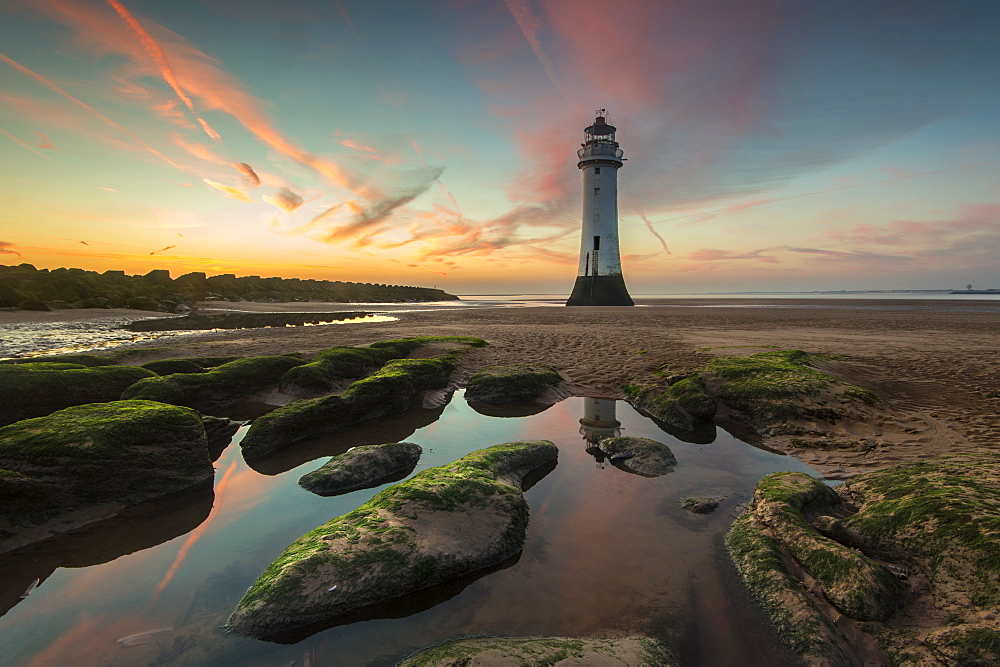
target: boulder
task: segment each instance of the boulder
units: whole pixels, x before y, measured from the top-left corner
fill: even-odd
[[[455,667],[471,665],[543,665],[550,666],[591,665],[631,667],[642,665],[672,666],[680,664],[666,646],[655,640],[643,637],[602,639],[592,638],[545,637],[509,638],[479,637],[447,642],[411,655],[400,663],[400,667],[448,666]]]
[[[200,415],[194,410],[147,401],[119,401],[70,407],[39,418],[23,420],[0,428],[0,493],[0,552],[112,516],[126,507],[190,487],[213,477],[214,471],[208,454],[206,434]]]
[[[626,397],[630,404],[667,425],[681,431],[696,431],[712,423],[717,411],[716,401],[708,393],[702,376],[696,375],[678,380],[665,389],[656,386],[630,385],[625,387]]]
[[[158,375],[163,376],[181,373],[203,373],[208,371],[205,368],[193,361],[186,359],[162,359],[142,363],[141,367],[145,368],[152,371]]]
[[[726,496],[716,496],[712,497],[691,497],[683,498],[680,502],[683,509],[696,514],[708,514],[714,512],[719,506]]]
[[[125,389],[145,378],[155,378],[154,372],[142,368],[118,366],[82,367],[53,361],[45,362],[0,365],[0,425],[12,423],[22,419],[42,416],[59,409],[77,405],[118,400]]]
[[[332,458],[320,468],[301,477],[298,482],[300,486],[319,495],[326,496],[338,495],[361,489],[374,487],[390,481],[396,481],[408,475],[415,468],[423,449],[417,444],[402,442],[388,444],[359,446]]]
[[[867,390],[841,381],[811,366],[824,360],[824,356],[811,354],[798,350],[779,350],[743,356],[721,356],[711,359],[704,367],[705,372],[720,382],[716,397],[760,434],[766,436],[800,433],[803,429],[825,431],[833,424],[840,422],[857,423],[875,421],[884,417],[889,408],[881,398]]]
[[[846,635],[846,625],[838,625],[841,616],[860,621],[885,621],[893,614],[902,597],[902,588],[893,573],[883,564],[861,552],[826,537],[810,526],[810,518],[836,511],[842,502],[838,494],[820,481],[800,472],[777,472],[766,476],[759,482],[747,510],[735,523],[727,536],[727,546],[741,576],[769,614],[782,639],[811,664],[862,665],[866,658]]]
[[[455,352],[437,358],[421,359],[396,359],[388,362],[374,375],[351,384],[343,394],[300,400],[276,409],[254,421],[241,443],[245,457],[259,459],[304,438],[406,410],[410,407],[419,393],[428,390],[445,388],[455,364]]]
[[[657,477],[674,471],[677,465],[677,460],[668,446],[650,439],[624,436],[603,439],[599,442],[599,447],[606,455],[611,464],[624,471],[646,477]]]
[[[357,509],[306,534],[287,547],[248,590],[226,625],[234,633],[261,638],[324,623],[355,610],[440,584],[498,564],[522,550],[529,511],[521,490],[522,479],[528,472],[556,461],[559,449],[549,441],[507,443],[474,452],[453,463],[430,469],[379,493]]]
[[[368,347],[354,347],[340,346],[319,352],[307,363],[288,371],[281,380],[280,391],[293,395],[310,396],[333,392],[343,381],[363,377],[378,370],[389,360],[403,358],[415,353],[422,348],[438,348],[435,354],[422,356],[436,356],[442,353],[484,346],[486,342],[478,338],[458,336],[425,336],[377,342]]]
[[[179,373],[163,376],[150,377],[134,384],[121,394],[121,398],[151,400],[188,407],[207,412],[233,404],[243,398],[276,386],[284,373],[291,368],[303,364],[302,360],[289,355],[250,357],[219,365],[207,372]],[[149,374],[153,372],[141,369]]]
[[[557,370],[545,365],[530,363],[520,363],[507,365],[489,366],[482,369],[469,378],[465,394],[466,400],[472,403],[499,404],[519,402],[537,402],[545,400],[546,394],[559,386],[563,381]]]

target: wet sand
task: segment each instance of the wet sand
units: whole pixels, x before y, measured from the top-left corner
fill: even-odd
[[[486,339],[492,344],[463,356],[459,375],[468,374],[487,363],[546,362],[562,371],[575,395],[621,399],[621,386],[626,382],[662,380],[652,373],[665,363],[672,374],[694,369],[712,355],[756,352],[772,347],[844,355],[846,359],[824,363],[823,371],[875,392],[889,401],[898,418],[879,433],[884,445],[873,452],[805,450],[793,453],[824,472],[845,476],[903,461],[954,452],[996,448],[1000,441],[1000,357],[996,350],[1000,332],[1000,301],[983,300],[709,299],[637,300],[638,308],[499,307],[495,308],[441,307],[393,313],[398,322],[209,332],[131,344],[131,348],[156,348],[128,359],[130,363],[177,356],[252,355],[315,351],[337,345],[356,345],[413,335],[470,335]],[[338,310],[338,304],[279,304],[214,302],[204,305],[215,311],[255,312],[305,310]],[[49,313],[0,313],[0,325],[15,316],[20,321],[110,316],[107,310],[68,310]],[[781,438],[763,444],[787,450]],[[838,435],[862,435],[845,426]]]

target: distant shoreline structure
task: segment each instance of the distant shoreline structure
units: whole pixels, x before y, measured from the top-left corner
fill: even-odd
[[[153,270],[144,275],[128,275],[123,271],[108,270],[101,273],[74,268],[36,269],[31,263],[13,266],[0,265],[0,307],[40,311],[70,308],[121,308],[182,314],[192,311],[200,301],[370,303],[378,302],[391,303],[457,301],[458,297],[436,288],[307,279],[226,275],[207,276],[204,272],[191,272],[172,280],[168,270]]]

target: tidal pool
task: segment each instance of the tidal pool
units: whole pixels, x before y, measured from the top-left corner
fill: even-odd
[[[662,638],[687,665],[796,664],[745,592],[722,546],[724,533],[762,475],[781,469],[818,474],[802,462],[748,445],[720,430],[711,444],[686,443],[673,438],[623,402],[572,397],[542,412],[525,416],[487,416],[472,410],[459,391],[444,408],[420,409],[306,442],[251,468],[243,460],[238,443],[244,427],[216,463],[215,485],[135,509],[130,515],[0,557],[0,613],[0,661],[5,664],[282,665],[292,664],[389,665],[414,651],[452,637],[479,635],[622,636],[641,634]],[[294,538],[366,502],[379,488],[324,499],[296,486],[298,477],[352,446],[402,440],[419,443],[425,450],[415,472],[455,460],[473,450],[505,441],[551,439],[560,449],[557,467],[526,491],[532,515],[523,552],[490,571],[385,604],[310,635],[290,637],[284,645],[227,634],[221,626],[255,578]],[[678,461],[676,471],[654,479],[630,474],[595,456],[594,441],[616,432],[668,443]],[[696,515],[680,508],[682,497],[723,495],[727,498],[713,514]],[[24,599],[18,598],[37,578],[42,582]]]

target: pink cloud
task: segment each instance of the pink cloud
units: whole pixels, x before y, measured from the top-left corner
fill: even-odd
[[[687,259],[700,262],[713,261],[746,260],[754,260],[766,263],[776,263],[779,261],[775,257],[762,254],[775,249],[770,247],[746,252],[737,252],[719,249],[701,249],[688,254]]]

